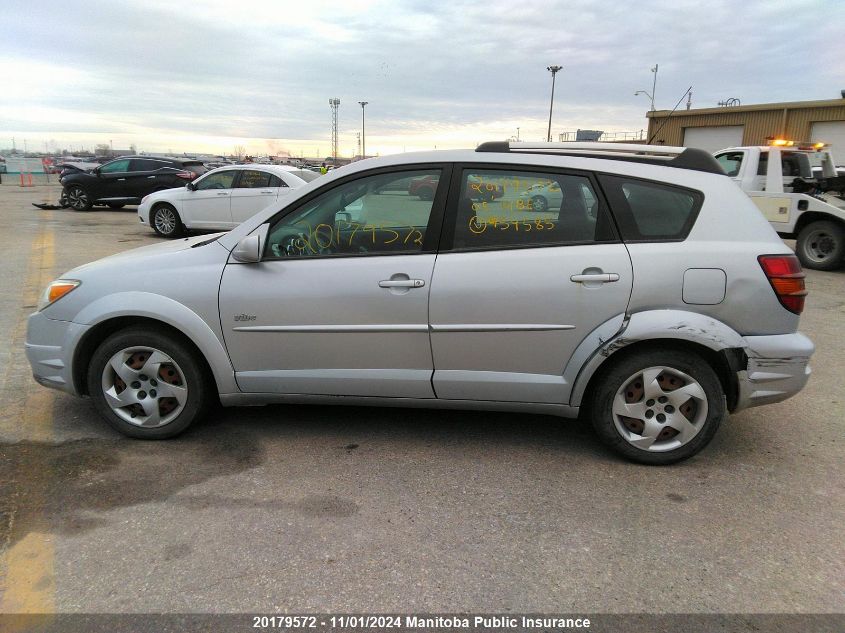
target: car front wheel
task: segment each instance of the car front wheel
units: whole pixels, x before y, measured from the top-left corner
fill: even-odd
[[[536,195],[531,198],[532,208],[533,211],[544,212],[548,210],[548,201],[544,196],[540,195]]]
[[[796,252],[803,267],[812,269],[829,271],[839,268],[845,258],[845,231],[841,225],[832,221],[817,221],[809,224],[800,231],[796,244]]]
[[[70,207],[77,211],[87,211],[91,209],[93,205],[93,203],[88,194],[81,186],[73,185],[67,189],[67,200]]]
[[[646,464],[659,465],[675,463],[695,455],[709,443],[726,415],[726,400],[722,386],[715,372],[703,358],[691,353],[668,349],[634,352],[616,362],[598,378],[599,382],[593,391],[590,406],[593,426],[601,439],[610,447],[630,460]]]
[[[153,329],[131,328],[113,334],[102,343],[91,358],[87,379],[88,390],[99,412],[113,428],[127,436],[143,439],[165,439],[181,433],[204,413],[209,397],[209,386],[202,367],[190,349],[176,338]]]
[[[151,224],[156,233],[164,237],[172,238],[181,236],[184,232],[184,227],[178,213],[174,207],[168,204],[159,204],[153,211],[151,220]]]

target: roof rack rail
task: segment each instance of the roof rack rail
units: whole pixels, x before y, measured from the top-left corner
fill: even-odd
[[[480,152],[515,153],[561,155],[596,158],[644,163],[719,174],[726,173],[712,155],[702,149],[694,148],[638,144],[587,142],[524,142],[494,141],[480,144],[475,151]]]

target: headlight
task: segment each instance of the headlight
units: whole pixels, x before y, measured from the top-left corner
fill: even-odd
[[[57,301],[80,285],[81,281],[75,280],[58,279],[50,283],[42,294],[37,305],[37,310],[40,311]]]

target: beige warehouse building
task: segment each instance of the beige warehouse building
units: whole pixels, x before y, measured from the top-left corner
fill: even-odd
[[[845,162],[845,98],[828,100],[762,104],[678,110],[670,116],[668,110],[649,112],[648,138],[654,143],[676,146],[698,147],[711,151],[742,145],[766,145],[770,138],[784,138],[799,141],[822,141],[831,144],[838,163]]]

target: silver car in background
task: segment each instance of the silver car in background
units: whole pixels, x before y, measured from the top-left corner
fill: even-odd
[[[371,159],[342,168],[296,190],[226,234],[189,238],[126,252],[71,270],[49,286],[28,324],[27,351],[36,381],[75,395],[88,395],[109,424],[128,436],[153,439],[175,436],[201,416],[208,404],[322,403],[481,409],[589,417],[602,441],[629,459],[650,464],[672,463],[692,456],[706,446],[730,411],[777,402],[796,394],[808,380],[812,342],[797,331],[805,293],[801,266],[745,194],[728,179],[711,155],[696,149],[609,144],[485,143],[475,151],[426,152]],[[420,178],[437,185],[432,199],[422,199],[391,183]],[[525,202],[542,187],[559,192],[541,210]]]

